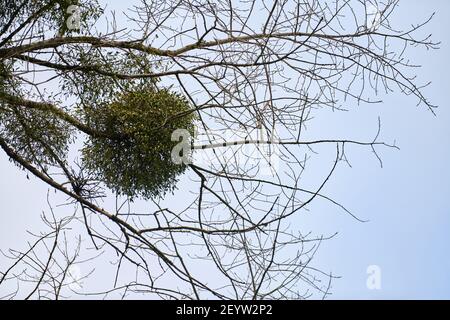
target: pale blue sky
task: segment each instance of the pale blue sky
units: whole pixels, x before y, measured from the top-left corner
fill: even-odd
[[[311,213],[300,218],[306,229],[319,233],[330,234],[338,231],[339,235],[334,239],[323,244],[316,257],[316,265],[343,278],[334,281],[332,298],[377,299],[383,298],[430,299],[450,298],[450,134],[450,113],[447,96],[450,92],[450,67],[447,61],[450,56],[450,45],[448,33],[450,29],[450,2],[443,0],[422,1],[418,0],[402,1],[395,18],[407,25],[418,22],[436,10],[436,16],[426,30],[433,33],[433,39],[443,42],[439,51],[416,50],[409,56],[414,63],[422,64],[423,68],[416,71],[423,83],[429,80],[433,82],[424,92],[439,107],[436,118],[424,108],[415,106],[416,100],[397,94],[389,95],[381,106],[358,106],[351,112],[340,115],[321,113],[323,124],[319,131],[324,137],[334,135],[338,132],[366,133],[371,126],[376,133],[376,118],[381,115],[383,138],[389,142],[395,139],[401,151],[385,149],[380,152],[385,168],[380,168],[378,162],[368,150],[359,148],[349,148],[348,152],[353,168],[341,166],[325,189],[326,193],[345,205],[361,218],[371,220],[366,223],[361,223],[320,201],[309,207]],[[3,152],[0,156],[1,179],[0,184],[1,197],[0,248],[4,249],[21,244],[25,239],[25,230],[42,226],[38,213],[46,208],[47,187],[35,179],[27,180],[25,174],[8,162]],[[381,290],[369,290],[366,286],[366,270],[369,265],[378,265],[381,269]]]
[[[325,189],[360,216],[371,221],[367,223],[358,223],[345,216],[336,214],[334,209],[317,205],[311,223],[316,228],[322,228],[330,233],[339,231],[338,237],[323,245],[317,258],[324,266],[331,267],[334,274],[342,276],[333,286],[334,298],[376,299],[381,298],[435,299],[450,298],[450,134],[450,115],[448,95],[450,91],[449,67],[450,47],[448,32],[450,28],[450,2],[443,0],[423,1],[402,1],[395,17],[409,23],[416,23],[436,10],[436,15],[426,31],[433,33],[433,39],[443,42],[439,51],[418,50],[410,56],[411,60],[424,66],[416,72],[421,80],[434,82],[425,91],[432,101],[439,106],[436,117],[422,107],[415,107],[415,100],[396,94],[384,99],[384,104],[376,106],[361,106],[359,111],[343,115],[343,121],[352,127],[355,133],[367,131],[367,127],[379,114],[382,120],[383,136],[387,141],[396,140],[401,151],[386,150],[382,151],[383,169],[378,166],[374,157],[364,150],[356,150],[350,153],[353,169],[342,167]],[[382,272],[382,290],[368,290],[366,286],[366,270],[368,265],[378,265]],[[335,132],[336,123],[330,121],[326,127]]]

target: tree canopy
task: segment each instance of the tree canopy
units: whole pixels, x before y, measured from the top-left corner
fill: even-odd
[[[85,256],[93,251],[111,253],[115,256],[116,277],[112,288],[104,288],[103,295],[139,293],[165,298],[273,299],[327,297],[334,276],[314,266],[313,257],[319,245],[334,236],[316,236],[304,231],[296,218],[315,201],[324,201],[357,219],[351,211],[323,191],[324,187],[340,165],[349,164],[346,152],[350,146],[372,150],[378,160],[381,148],[398,146],[380,140],[381,125],[375,128],[376,136],[367,140],[356,140],[351,137],[305,138],[305,129],[315,125],[317,110],[345,111],[354,109],[357,105],[382,103],[382,97],[395,91],[413,98],[409,100],[434,112],[435,106],[424,94],[425,84],[413,74],[418,65],[409,60],[410,50],[438,48],[438,43],[422,33],[431,17],[404,29],[396,25],[397,0],[219,1],[188,0],[172,1],[133,1],[126,12],[113,12],[98,1],[82,0],[0,1],[0,147],[11,161],[64,196],[74,213],[60,212],[51,205],[43,217],[48,232],[38,238],[31,250],[12,255],[13,267],[0,273],[0,285],[14,280],[22,284],[10,295],[40,298],[56,298],[73,291],[67,281],[70,267],[95,258]],[[187,130],[195,149],[191,163],[174,164],[170,155],[177,142],[170,137],[176,129]],[[10,278],[10,271],[32,265],[34,260],[25,259],[33,254],[47,257],[46,263],[31,270],[42,270],[25,278]],[[305,178],[309,162],[325,150],[320,174],[315,175],[314,184]],[[272,161],[274,154],[280,160],[277,168]],[[183,176],[190,183],[176,184]],[[268,167],[271,174],[262,173]]]

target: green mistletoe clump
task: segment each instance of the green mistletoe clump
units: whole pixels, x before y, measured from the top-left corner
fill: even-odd
[[[182,96],[164,89],[157,89],[153,87],[146,87],[141,89],[135,89],[119,94],[112,102],[103,104],[83,111],[90,126],[103,134],[89,137],[83,150],[83,160],[88,169],[92,170],[109,188],[120,194],[131,197],[140,196],[148,198],[164,195],[168,191],[173,191],[178,176],[186,170],[186,166],[173,163],[171,156],[172,149],[178,142],[170,140],[174,130],[181,128],[193,133],[195,116],[191,107],[187,100]]]

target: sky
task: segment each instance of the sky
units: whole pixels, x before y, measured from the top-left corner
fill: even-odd
[[[436,117],[422,107],[417,107],[413,100],[397,94],[386,97],[382,105],[362,107],[350,116],[345,114],[346,122],[356,132],[367,132],[366,126],[379,115],[382,122],[382,134],[386,141],[396,141],[400,151],[382,150],[383,169],[375,163],[377,159],[362,150],[350,156],[353,168],[340,168],[326,189],[361,218],[371,220],[366,223],[359,223],[347,217],[337,215],[335,211],[318,206],[311,223],[315,230],[321,227],[329,232],[338,231],[340,235],[322,246],[315,262],[331,267],[334,274],[342,277],[334,283],[332,290],[334,299],[450,299],[450,206],[449,202],[450,190],[450,112],[448,105],[449,80],[447,75],[450,70],[448,62],[450,51],[447,31],[450,23],[448,17],[450,6],[449,1],[402,1],[396,18],[412,24],[436,11],[436,15],[428,27],[434,39],[442,42],[440,51],[418,51],[410,56],[414,62],[424,67],[416,72],[420,80],[433,82],[425,91],[432,101],[439,106]],[[381,273],[381,289],[369,289],[367,285],[368,274],[366,269],[376,265]],[[330,121],[327,126],[335,131],[335,123]]]
[[[309,207],[309,213],[299,218],[306,230],[311,230],[316,234],[339,234],[333,240],[324,242],[315,258],[315,265],[340,277],[333,282],[331,299],[450,299],[450,167],[450,113],[447,96],[450,91],[449,67],[450,48],[448,39],[450,2],[445,0],[409,0],[401,2],[396,15],[396,22],[407,25],[421,21],[436,11],[436,15],[426,29],[434,34],[432,39],[443,42],[439,51],[415,50],[410,56],[414,63],[424,65],[416,73],[422,82],[433,81],[424,92],[438,108],[436,117],[423,107],[417,107],[415,100],[400,94],[393,94],[383,98],[385,103],[374,106],[360,105],[348,113],[335,115],[324,110],[321,119],[323,125],[311,132],[325,136],[335,135],[339,132],[366,133],[370,127],[376,133],[378,115],[382,122],[382,138],[389,142],[394,140],[401,150],[381,149],[380,154],[383,161],[383,168],[367,149],[351,148],[347,151],[352,167],[341,166],[323,192],[343,204],[359,217],[369,221],[362,224],[325,203],[318,201]],[[0,156],[0,216],[0,250],[22,244],[27,238],[26,230],[33,230],[42,225],[38,212],[46,209],[46,196],[49,188],[36,179],[27,179],[26,174],[9,162],[4,152]],[[368,286],[369,270],[376,270],[378,287]]]

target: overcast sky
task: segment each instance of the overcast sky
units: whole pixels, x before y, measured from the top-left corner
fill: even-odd
[[[362,132],[366,138],[368,132],[376,133],[378,115],[382,121],[382,137],[389,142],[395,140],[401,151],[382,149],[383,169],[376,159],[367,149],[353,148],[347,151],[353,168],[341,166],[324,191],[345,205],[360,217],[371,221],[364,223],[358,222],[329,205],[319,202],[309,208],[310,212],[300,217],[306,231],[310,230],[317,234],[331,234],[339,231],[337,238],[323,244],[317,255],[315,264],[341,278],[334,282],[331,298],[398,298],[421,299],[450,298],[450,121],[450,112],[448,104],[450,66],[447,62],[450,56],[449,38],[450,22],[450,2],[445,0],[422,1],[418,0],[406,0],[400,5],[395,16],[396,21],[406,26],[422,21],[436,10],[436,15],[427,28],[442,45],[439,51],[415,50],[409,56],[413,63],[424,65],[416,72],[420,80],[434,82],[424,92],[439,107],[436,118],[425,107],[417,107],[414,99],[397,94],[386,96],[382,105],[360,106],[347,113],[339,115],[323,112],[321,128],[311,129],[308,133],[324,136],[351,133],[353,138]],[[0,178],[1,201],[0,208],[0,249],[22,247],[27,238],[26,230],[38,231],[42,226],[39,213],[46,208],[46,198],[48,187],[34,178],[28,180],[25,173],[9,162],[5,154],[0,153]],[[377,266],[381,272],[381,289],[371,290],[366,286],[368,266]]]

